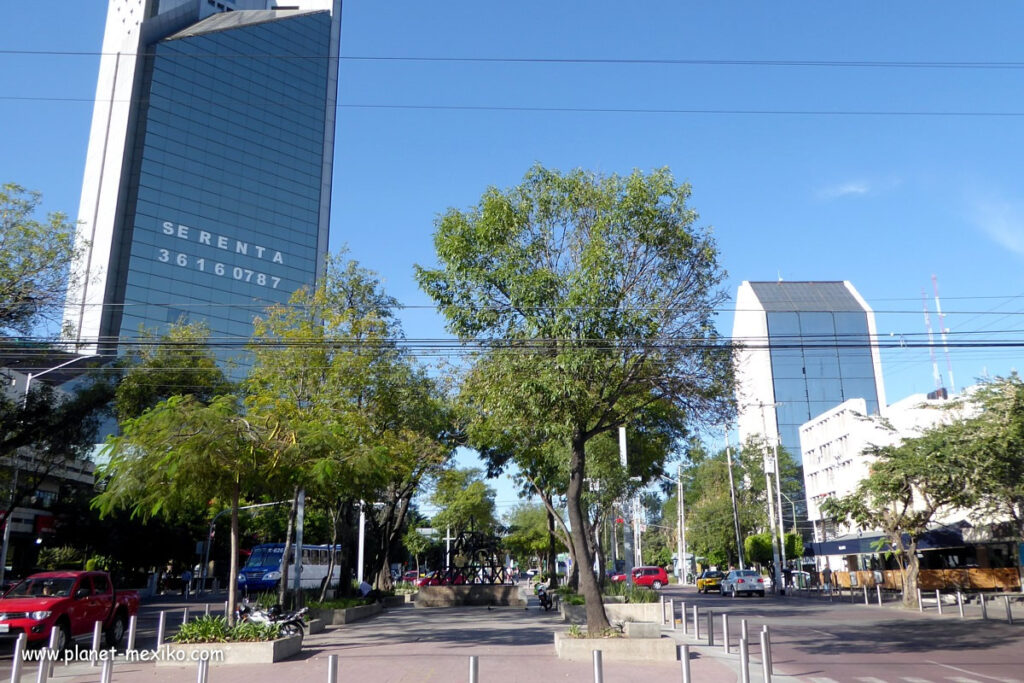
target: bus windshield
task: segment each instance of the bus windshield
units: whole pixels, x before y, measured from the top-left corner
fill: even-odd
[[[250,568],[255,568],[270,567],[276,569],[280,567],[283,551],[283,547],[255,547],[252,552],[246,563],[245,567]]]

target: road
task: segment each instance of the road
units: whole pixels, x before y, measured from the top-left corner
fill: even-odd
[[[693,643],[692,610],[695,605],[703,616],[710,609],[715,615],[716,649],[699,648],[706,656],[718,652],[724,658],[721,614],[729,614],[733,655],[729,656],[738,670],[738,635],[742,618],[755,642],[764,624],[770,629],[774,670],[777,679],[817,683],[918,683],[931,682],[972,683],[1024,681],[1024,604],[1012,607],[1017,621],[1012,625],[994,619],[1006,617],[1001,602],[988,606],[988,620],[982,620],[980,606],[971,604],[962,620],[956,605],[946,605],[941,616],[932,605],[924,613],[898,608],[895,603],[864,605],[861,594],[831,601],[805,597],[734,598],[699,594],[692,588],[672,586],[664,590],[665,596],[686,602],[690,633],[679,641]],[[761,680],[760,664],[751,667],[752,680]],[[701,616],[701,629],[706,643],[706,617]],[[751,651],[754,658],[760,658],[756,641]]]

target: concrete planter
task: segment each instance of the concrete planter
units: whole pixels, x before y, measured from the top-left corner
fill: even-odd
[[[381,602],[385,608],[393,607],[397,607],[405,604],[407,601],[404,595],[398,595],[394,596],[390,596],[383,598]]]
[[[322,608],[312,609],[309,611],[310,619],[319,619],[323,621],[325,625],[341,625],[368,618],[381,612],[384,607],[379,603],[342,609],[326,609]]]
[[[198,660],[207,659],[212,666],[243,664],[268,664],[284,660],[301,652],[302,636],[294,635],[272,641],[256,642],[203,643],[188,644],[166,643],[160,646],[159,658],[155,659],[157,666],[194,666]]]
[[[661,606],[659,602],[653,603],[605,603],[605,612],[610,622],[650,622],[661,623]],[[564,620],[573,623],[582,624],[586,622],[586,605],[569,605],[562,603],[559,608]]]
[[[526,607],[526,601],[522,598],[518,586],[505,584],[471,584],[463,585],[421,586],[416,596],[415,602],[416,608],[431,607],[478,606],[508,606],[522,608]]]
[[[574,661],[592,661],[592,650],[600,650],[604,661],[675,661],[677,657],[677,646],[673,639],[665,638],[571,638],[565,634],[556,633],[554,637],[556,653],[559,658]]]

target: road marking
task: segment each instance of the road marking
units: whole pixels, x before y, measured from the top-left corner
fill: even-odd
[[[899,679],[908,683],[933,683],[929,679],[925,679],[913,677],[902,677]]]
[[[947,680],[952,681],[955,683],[981,683],[976,679],[964,677],[955,676],[953,677],[947,677]]]
[[[834,679],[823,677],[812,677],[808,679],[814,683],[839,683]]]
[[[829,638],[835,638],[835,635],[821,630],[811,628],[807,630],[813,633],[819,634]],[[827,678],[823,680],[828,680]]]
[[[991,680],[998,681],[1001,683],[1021,683],[1020,679],[1012,679],[990,676],[951,665],[940,663],[933,660],[925,660],[926,663],[941,667]]]
[[[881,679],[873,677],[858,677],[854,680],[861,681],[864,683],[886,683],[885,679]]]

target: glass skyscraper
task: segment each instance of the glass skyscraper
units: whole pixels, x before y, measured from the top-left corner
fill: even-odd
[[[340,0],[290,0],[286,10],[267,0],[110,0],[80,214],[79,237],[89,242],[83,288],[69,293],[65,317],[71,336],[87,349],[108,349],[137,337],[140,326],[159,331],[179,319],[207,322],[214,342],[245,343],[252,333],[251,319],[269,304],[284,302],[300,287],[314,285],[327,252],[340,28]]]
[[[873,312],[849,282],[744,282],[738,290],[733,336],[744,347],[737,356],[737,398],[739,406],[739,428],[741,440],[762,433],[772,444],[776,439],[799,462],[801,458],[799,427],[812,418],[852,398],[864,398],[869,414],[879,414],[886,406],[878,348],[872,344],[876,332]]]

